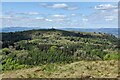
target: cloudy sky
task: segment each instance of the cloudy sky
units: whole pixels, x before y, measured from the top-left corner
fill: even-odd
[[[2,5],[2,14],[4,14],[0,16],[0,19],[2,19],[2,27],[32,27],[49,28],[53,27],[56,28],[117,28],[118,26],[118,8],[117,3],[110,2],[112,3],[104,2],[70,2],[44,2],[46,3],[40,2],[4,2]]]

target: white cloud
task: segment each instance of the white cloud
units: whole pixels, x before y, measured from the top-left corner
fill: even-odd
[[[72,16],[76,16],[76,14],[71,14]]]
[[[50,22],[54,20],[46,19],[45,20]]]
[[[115,19],[115,16],[105,16],[105,20],[107,21],[111,21]]]
[[[65,19],[54,19],[55,22],[58,22],[65,21]]]
[[[38,15],[40,13],[36,12],[28,12],[29,15]]]
[[[70,10],[77,10],[79,8],[77,7],[68,7],[65,9]]]
[[[38,15],[40,13],[38,12],[22,12],[20,13],[15,13],[18,14],[29,15]]]
[[[104,20],[108,21],[112,21],[114,19],[111,18],[109,18]]]
[[[43,17],[37,17],[34,19],[39,20],[43,20],[45,18]]]
[[[94,26],[95,25],[97,25],[103,27],[119,27],[117,26],[118,22],[118,15],[117,17],[118,13],[114,13],[114,11],[112,10],[107,11],[109,10],[107,10],[103,10],[105,11],[98,11],[94,13],[93,13],[90,15],[86,17],[89,21],[86,22]]]
[[[54,4],[51,6],[49,7],[56,8],[67,8],[69,6],[66,4]]]
[[[42,4],[43,7],[56,9],[60,9],[71,10],[75,10],[79,8],[75,6],[71,6],[64,3],[60,3],[62,4],[56,4],[50,5],[46,4]]]
[[[117,7],[117,6],[109,4],[101,4],[97,6],[95,6],[95,9],[100,10],[107,10],[116,9]]]
[[[14,17],[10,15],[2,15],[1,14],[0,19],[12,19]]]
[[[52,15],[53,17],[58,18],[66,18],[67,16],[66,15],[56,14],[57,15]]]
[[[5,16],[7,17],[1,17],[4,19],[11,19],[13,17],[9,16]]]
[[[116,17],[114,16],[105,16],[105,18],[111,18],[112,19]]]
[[[87,22],[89,20],[85,18],[81,19],[85,22]]]

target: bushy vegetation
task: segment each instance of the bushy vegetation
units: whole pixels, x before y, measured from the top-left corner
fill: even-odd
[[[104,57],[105,60],[116,60],[120,59],[120,54],[118,53],[114,54],[116,53],[109,53],[111,54],[106,54]]]
[[[36,66],[41,65],[43,65],[55,63],[61,64],[60,63],[66,64],[64,63],[70,63],[75,61],[86,60],[108,60],[119,59],[118,51],[119,47],[117,41],[118,43],[118,38],[112,35],[99,33],[98,34],[79,32],[75,32],[49,29],[47,30],[34,30],[26,31],[11,33],[3,33],[3,41],[2,39],[3,44],[3,48],[0,52],[3,52],[0,54],[1,58],[0,59],[2,63],[3,67],[2,69],[5,70],[9,70],[18,69]]]

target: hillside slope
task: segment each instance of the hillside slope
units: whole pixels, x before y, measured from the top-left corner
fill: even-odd
[[[120,58],[118,52],[119,47],[118,44],[118,38],[113,35],[102,33],[92,33],[86,32],[68,31],[52,29],[41,29],[39,30],[32,30],[16,32],[4,33],[2,33],[2,41],[0,41],[0,42],[3,46],[1,47],[3,47],[0,51],[0,60],[2,64],[2,71],[6,74],[4,75],[9,77],[6,72],[6,71],[10,72],[13,71],[13,74],[15,74],[14,70],[18,70],[21,69],[24,71],[23,69],[28,70],[25,68],[32,68],[34,71],[34,68],[38,66],[41,67],[44,74],[44,70],[48,70],[42,77],[46,77],[44,76],[48,74],[52,77],[54,76],[54,74],[50,75],[48,71],[50,70],[51,71],[53,72],[59,70],[57,67],[61,66],[65,67],[65,65],[67,65],[71,66],[71,65],[76,66],[78,66],[73,69],[73,73],[78,70],[79,71],[85,68],[85,74],[86,72],[86,65],[91,67],[87,67],[90,70],[92,66],[89,61],[93,61],[92,63],[96,64],[97,65],[95,69],[97,69],[97,66],[99,66],[99,63],[93,63],[96,61],[102,61],[100,62],[101,66],[102,64],[104,65],[103,68],[107,70],[105,65],[106,65],[110,66],[108,69],[113,65],[113,73],[109,75],[114,75],[114,70],[115,72],[115,77],[116,75],[116,65],[117,67],[116,61]],[[67,66],[68,67],[70,71],[66,72],[66,68],[65,70],[65,74],[69,75],[72,77],[71,73],[70,73],[72,69],[71,68]],[[56,72],[60,75],[57,77],[65,77],[61,74],[59,73],[63,72],[64,74],[64,68],[63,70],[61,69],[63,71],[59,72],[60,71]],[[109,60],[113,60],[111,64],[107,64],[105,60],[108,60],[108,63],[109,63]],[[73,77],[78,76],[80,75],[77,75],[77,71]],[[89,74],[92,74],[91,70]],[[28,74],[28,76],[29,76],[33,74]],[[108,76],[106,72],[105,74],[107,75],[106,78]],[[82,72],[79,73],[82,75]],[[79,69],[80,64],[81,66]],[[96,72],[95,76],[97,74]],[[16,74],[15,78],[17,76]],[[114,61],[115,61],[115,65],[114,62]],[[46,65],[45,67],[43,66]]]
[[[44,68],[42,65],[42,67],[40,66],[27,69],[16,70],[10,71],[6,71],[3,75],[2,73],[3,78],[93,78],[91,77],[98,78],[116,78],[118,75],[118,61],[117,61],[111,60],[113,61],[80,61],[69,64],[63,65],[54,64],[44,65]]]

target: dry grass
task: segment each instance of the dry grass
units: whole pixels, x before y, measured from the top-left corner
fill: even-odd
[[[74,78],[89,77],[93,77],[100,78],[100,77],[104,78],[102,77],[106,78],[104,77],[109,78],[116,78],[118,75],[118,61],[112,60],[110,61],[80,61],[69,64],[63,65],[58,65],[54,64],[57,68],[56,67],[55,71],[51,70],[43,70],[43,68],[41,68],[41,66],[36,67],[32,68],[19,70],[7,71],[2,74],[3,76],[1,77],[6,78]],[[43,66],[47,68],[49,66]]]

